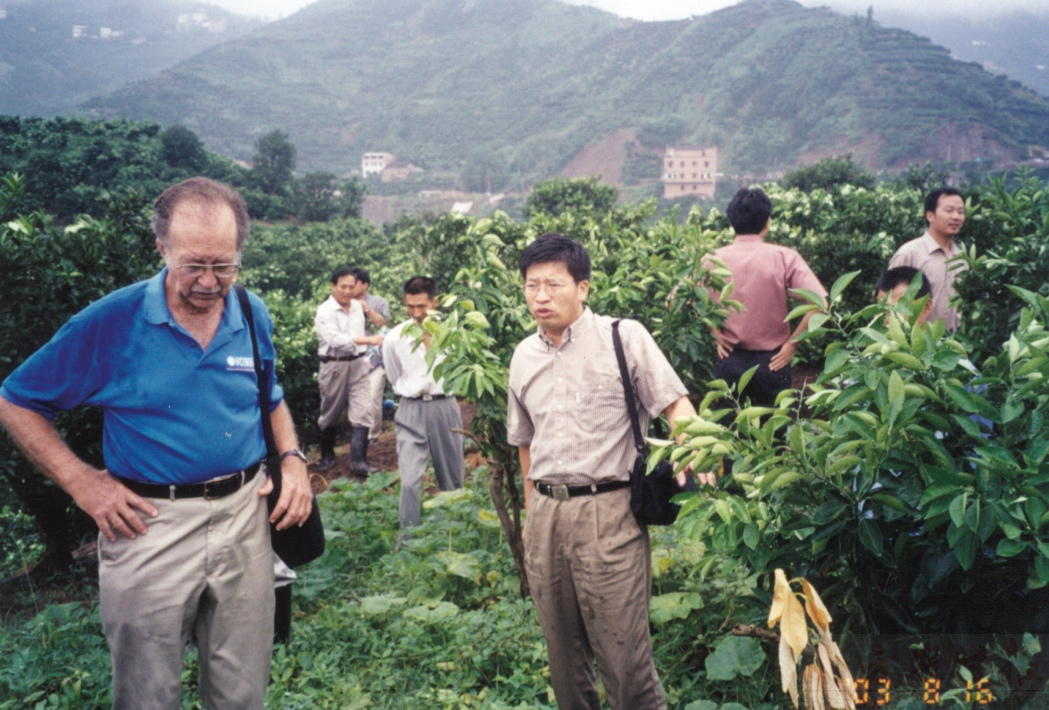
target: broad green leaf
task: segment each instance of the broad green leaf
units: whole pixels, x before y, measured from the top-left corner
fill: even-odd
[[[753,638],[729,635],[725,637],[717,645],[714,651],[704,660],[708,679],[714,681],[731,681],[739,677],[749,677],[759,669],[766,659],[766,655],[762,649],[759,641]]]
[[[448,574],[479,583],[481,575],[480,564],[477,558],[472,555],[445,550],[437,553],[436,558],[443,566],[443,571]]]
[[[438,623],[445,622],[457,616],[460,612],[460,607],[450,602],[440,601],[435,603],[410,608],[404,611],[404,616],[426,623]]]
[[[652,597],[649,612],[650,620],[654,625],[659,626],[673,619],[686,619],[692,611],[703,607],[702,597],[697,593],[674,592]]]

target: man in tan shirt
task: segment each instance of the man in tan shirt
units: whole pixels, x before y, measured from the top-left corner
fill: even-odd
[[[940,188],[931,192],[925,199],[925,213],[928,229],[921,237],[911,240],[900,247],[889,262],[889,268],[907,266],[920,269],[928,279],[932,289],[930,322],[941,319],[949,331],[956,331],[960,325],[960,316],[950,302],[955,295],[954,282],[958,275],[969,268],[964,262],[956,259],[961,252],[954,239],[960,231],[965,222],[965,204],[962,194],[955,188]]]
[[[626,402],[612,340],[612,318],[593,314],[584,304],[589,290],[590,258],[581,245],[558,234],[546,234],[522,251],[519,264],[527,303],[540,328],[520,343],[511,361],[509,385],[508,442],[518,447],[525,484],[527,520],[525,564],[534,600],[548,648],[552,685],[560,708],[600,709],[594,666],[595,656],[611,707],[617,710],[665,709],[666,702],[653,661],[648,619],[650,588],[650,552],[648,532],[635,521],[630,508],[629,476],[636,454]],[[695,413],[685,388],[646,329],[636,321],[622,320],[620,331],[644,431],[651,416],[665,415],[669,421]],[[700,483],[714,484],[713,474],[701,474]]]

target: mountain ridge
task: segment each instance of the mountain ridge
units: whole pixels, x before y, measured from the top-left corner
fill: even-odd
[[[82,110],[95,117],[120,116],[186,124],[215,149],[237,158],[249,158],[255,137],[273,128],[286,129],[298,149],[300,167],[346,174],[357,168],[363,151],[385,150],[427,168],[427,181],[448,187],[464,183],[468,173],[483,175],[490,189],[512,189],[561,171],[584,149],[620,131],[636,131],[638,155],[673,142],[718,146],[723,169],[750,173],[783,170],[815,157],[850,152],[871,168],[900,168],[911,162],[976,161],[1004,164],[1025,158],[1030,146],[1049,146],[1049,101],[1021,85],[950,57],[949,51],[911,33],[787,0],[753,0],[688,20],[648,23],[625,20],[599,10],[546,0],[344,0],[321,0],[292,16],[206,51],[159,74],[85,103]]]

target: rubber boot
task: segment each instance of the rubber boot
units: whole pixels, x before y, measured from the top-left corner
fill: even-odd
[[[292,614],[292,584],[286,584],[275,589],[274,639],[274,643],[286,643],[290,638]]]
[[[336,437],[336,428],[331,426],[320,431],[319,440],[321,458],[318,465],[319,470],[330,470],[335,464],[335,454],[334,449]]]
[[[367,464],[366,458],[368,446],[369,428],[362,426],[352,426],[351,430],[350,451],[350,472],[356,474],[361,474],[366,475],[378,471],[378,469],[371,467]]]

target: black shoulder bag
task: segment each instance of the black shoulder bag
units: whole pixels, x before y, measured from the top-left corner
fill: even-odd
[[[631,510],[640,525],[669,525],[674,523],[681,507],[670,500],[678,493],[698,490],[698,486],[692,476],[687,476],[685,487],[677,483],[671,463],[666,460],[660,461],[651,473],[646,475],[648,448],[640,428],[638,413],[619,330],[620,319],[612,323],[614,346],[632,427],[635,444],[638,454],[630,475],[631,491]]]
[[[260,413],[267,450],[265,463],[267,472],[273,482],[273,489],[267,497],[268,509],[272,513],[280,497],[282,480],[281,475],[281,462],[274,439],[270,417],[270,399],[260,355],[254,321],[252,308],[245,288],[240,285],[233,285],[250,331],[256,376],[258,381]],[[273,550],[289,567],[294,568],[307,563],[321,556],[325,548],[325,536],[316,496],[313,496],[311,514],[302,526],[295,525],[279,531],[274,523],[270,523]]]

